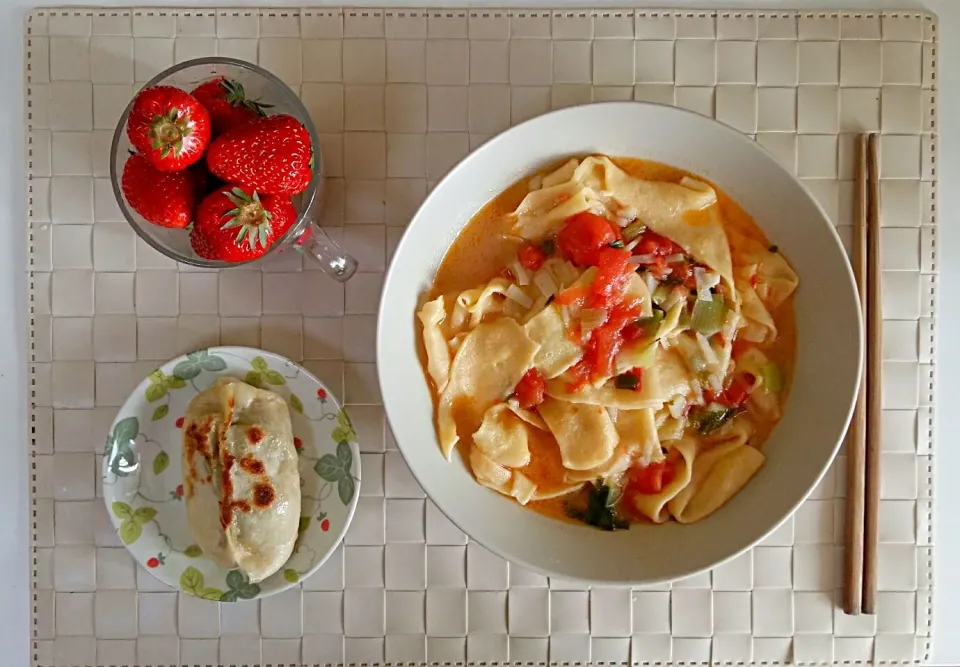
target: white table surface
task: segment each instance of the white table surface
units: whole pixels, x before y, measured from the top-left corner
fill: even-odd
[[[28,503],[27,399],[26,234],[23,97],[23,56],[22,28],[25,14],[34,4],[29,0],[0,0],[0,137],[0,181],[0,268],[0,310],[0,390],[0,425],[9,434],[0,463],[0,551],[0,572],[6,573],[0,586],[0,666],[29,664],[30,626],[30,583]],[[960,289],[960,221],[954,219],[960,209],[960,190],[953,185],[960,181],[960,125],[948,121],[960,117],[960,68],[950,65],[960,61],[960,0],[846,0],[843,9],[890,9],[925,8],[939,14],[939,107],[940,253],[939,354],[935,508],[934,665],[960,665],[960,568],[960,523],[953,508],[960,507],[960,450],[951,439],[953,429],[960,429],[960,416],[951,407],[960,391],[960,346],[948,344],[960,336],[960,300],[952,295]],[[670,1],[627,3],[610,0],[600,6],[631,5],[665,7],[748,7],[756,9],[838,8],[832,4],[815,0],[703,0],[694,3]],[[403,4],[425,6],[452,5],[530,6],[539,4],[581,6],[595,4],[587,1],[467,2],[420,1]],[[226,3],[155,2],[151,5],[297,5],[305,3],[243,1]],[[85,2],[62,0],[55,5],[130,5],[122,2]],[[305,4],[387,4],[383,2],[325,2],[321,0]]]

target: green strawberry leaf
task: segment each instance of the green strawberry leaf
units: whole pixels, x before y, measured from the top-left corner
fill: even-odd
[[[303,404],[300,398],[295,394],[291,393],[289,400],[290,406],[293,410],[301,414],[303,414],[304,409]]]
[[[164,376],[163,372],[159,369],[155,369],[149,373],[148,378],[151,382],[151,384],[159,384],[163,382]]]
[[[352,452],[348,442],[342,441],[337,445],[336,455],[344,471],[349,472],[352,465]]]
[[[195,544],[193,544],[186,547],[183,552],[186,557],[190,558],[194,558],[199,557],[203,553],[200,547]]]
[[[249,579],[247,575],[238,570],[230,570],[226,577],[226,583],[229,589],[235,590],[249,583]]]
[[[174,368],[174,376],[175,376],[184,380],[190,380],[196,378],[200,373],[202,369],[201,364],[197,361],[191,358],[189,354],[187,359],[178,363]]]
[[[283,575],[285,580],[290,583],[295,583],[299,580],[299,576],[296,570],[288,568],[284,570]]]
[[[311,517],[309,516],[303,517],[303,516],[299,518],[298,530],[298,534],[304,532],[309,526],[311,522]]]
[[[251,364],[254,369],[262,372],[266,372],[269,368],[267,363],[260,355],[252,359]]]
[[[149,507],[141,507],[136,510],[133,515],[132,520],[141,525],[150,521],[153,520],[157,513],[156,509]]]
[[[132,444],[139,435],[139,422],[137,417],[128,417],[116,423],[113,429],[112,436],[113,440],[117,443]]]
[[[191,566],[187,566],[184,570],[179,578],[179,584],[182,590],[198,596],[204,587],[204,575],[197,569]]]
[[[161,384],[150,384],[146,390],[145,395],[148,402],[154,402],[164,397],[167,393],[167,389]]]
[[[112,436],[107,442],[104,454],[108,462],[109,468],[117,477],[126,477],[136,470],[137,464],[136,456],[133,452],[129,445],[125,442],[114,444]]]
[[[246,383],[258,388],[263,388],[263,375],[260,371],[252,370],[247,373],[244,380]]]
[[[220,600],[222,602],[237,602],[237,590],[228,590],[221,595]]]
[[[198,597],[209,600],[220,601],[223,595],[223,592],[215,588],[204,588],[201,590],[197,591]]]
[[[166,388],[170,389],[180,389],[186,387],[186,381],[182,378],[175,375],[170,376],[166,376],[163,383]]]
[[[131,507],[127,504],[122,502],[112,502],[111,509],[116,517],[122,520],[128,520],[132,518],[133,514]]]
[[[267,381],[268,382],[273,385],[286,385],[286,380],[282,374],[277,371],[273,370],[268,370],[263,373]]]
[[[221,357],[214,355],[208,355],[201,361],[201,365],[204,370],[211,372],[216,372],[224,370],[227,368],[227,364]]]
[[[261,590],[259,584],[248,584],[238,589],[237,593],[238,597],[244,599],[253,599],[257,597]]]
[[[341,426],[336,426],[331,434],[332,441],[339,443],[343,442],[348,440],[347,433]]]
[[[165,452],[161,450],[154,459],[152,466],[154,475],[159,475],[163,473],[169,465],[170,461],[169,455]]]
[[[154,411],[152,417],[152,421],[157,421],[161,419],[166,416],[169,412],[169,405],[165,404],[157,407]]]
[[[127,545],[134,543],[140,536],[142,532],[141,525],[135,520],[131,519],[127,519],[122,521],[118,532],[122,542]]]
[[[331,454],[326,454],[315,464],[314,469],[319,476],[326,481],[335,482],[342,478],[345,473],[338,458]]]
[[[338,494],[343,504],[348,506],[351,501],[355,491],[355,483],[353,477],[345,475],[338,480]]]

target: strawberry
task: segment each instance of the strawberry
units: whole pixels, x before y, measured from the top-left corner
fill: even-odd
[[[198,161],[202,156],[210,141],[211,133],[209,112],[193,97],[180,89],[169,86],[158,86],[142,90],[133,101],[128,118],[127,132],[130,143],[160,171],[179,171]]]
[[[210,172],[222,180],[256,190],[262,194],[293,195],[305,190],[312,179],[313,161],[313,152],[310,135],[306,128],[292,116],[281,114],[267,118],[256,119],[236,127],[215,139],[207,150],[206,159]]]
[[[219,77],[201,84],[190,93],[206,108],[210,116],[214,134],[218,135],[252,119],[265,116],[264,110],[273,106],[247,99],[243,85],[238,81],[223,77]]]
[[[177,172],[166,172],[156,169],[143,155],[135,153],[131,155],[125,163],[121,180],[121,187],[128,205],[150,223],[171,228],[184,228],[193,220],[197,205],[202,193],[204,174],[194,168]]]
[[[200,204],[191,236],[191,246],[200,257],[231,262],[240,262],[252,260],[264,255],[274,242],[285,234],[296,220],[297,214],[292,202],[288,196],[261,195],[256,191],[232,185],[227,185],[208,195]]]

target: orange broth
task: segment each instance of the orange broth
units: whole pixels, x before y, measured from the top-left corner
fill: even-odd
[[[435,278],[430,296],[452,295],[488,282],[499,275],[515,256],[521,242],[509,235],[512,222],[509,216],[528,193],[531,175],[513,185],[485,205],[462,230],[446,253]],[[545,492],[564,487],[564,472],[555,438],[537,429],[529,429],[531,462],[519,470]],[[792,379],[796,350],[796,336],[792,294],[786,301],[770,313],[777,327],[778,337],[772,344],[764,346],[763,351],[781,369],[783,388],[780,396],[781,406],[785,403]],[[699,175],[656,162],[633,158],[611,158],[611,161],[631,176],[642,180],[677,182],[686,176],[710,183]],[[769,240],[750,215],[715,184],[711,183],[716,191],[723,225],[769,246]],[[455,406],[455,416],[462,441],[458,446],[463,456],[467,456],[472,443],[468,435],[478,428],[482,418],[468,403]],[[531,502],[527,506],[544,515],[577,523],[566,514],[566,503],[572,499],[571,495]],[[749,445],[760,448],[777,422],[758,422]],[[688,222],[695,225],[702,214],[705,222],[707,214],[688,213]],[[539,172],[546,175],[559,166],[561,162]],[[425,365],[425,351],[421,342],[421,358]],[[646,520],[630,517],[633,522]]]

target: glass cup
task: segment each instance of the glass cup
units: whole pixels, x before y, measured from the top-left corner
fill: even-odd
[[[188,230],[166,228],[148,222],[127,204],[121,188],[123,166],[132,148],[126,133],[126,125],[132,102],[128,104],[120,118],[111,144],[110,173],[113,190],[121,211],[135,232],[148,244],[166,256],[189,265],[217,269],[234,267],[257,261],[272,254],[287,251],[292,246],[317,262],[328,275],[338,281],[347,281],[357,270],[357,261],[340,248],[317,223],[317,215],[322,208],[324,198],[323,161],[315,128],[305,107],[295,93],[273,74],[249,62],[225,57],[206,57],[186,61],[161,72],[144,86],[171,85],[190,92],[200,84],[220,75],[241,82],[248,98],[269,105],[268,115],[284,113],[295,117],[309,132],[314,155],[314,168],[311,181],[306,190],[291,197],[298,217],[287,232],[274,243],[262,257],[242,262],[228,262],[202,258],[193,251]]]

